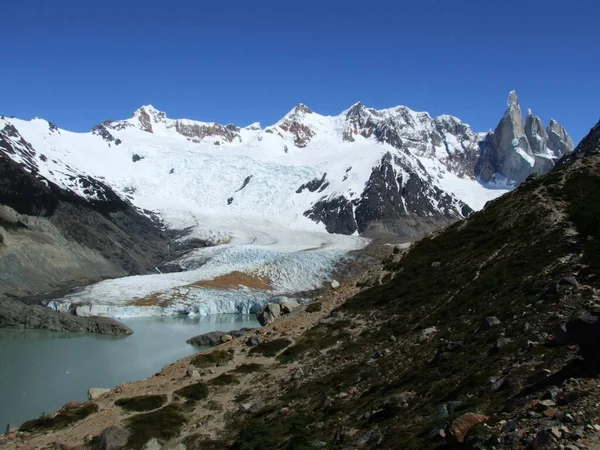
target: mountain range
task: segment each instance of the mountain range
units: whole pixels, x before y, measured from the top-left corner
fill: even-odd
[[[90,279],[90,272],[100,278],[142,273],[164,262],[170,247],[166,230],[187,228],[192,223],[204,225],[203,242],[218,240],[224,217],[235,223],[260,229],[264,221],[285,228],[371,236],[387,232],[411,241],[482,208],[486,202],[522,183],[529,175],[549,172],[557,159],[574,149],[567,131],[553,119],[545,129],[540,119],[528,111],[524,122],[516,93],[511,91],[505,113],[493,132],[479,133],[453,115],[435,117],[401,106],[377,111],[358,102],[336,116],[322,116],[299,103],[278,122],[263,129],[258,122],[245,127],[171,118],[149,105],[138,108],[128,120],[105,121],[86,133],[72,133],[42,119],[25,120],[0,116],[0,162],[3,176],[0,185],[0,200],[4,227],[0,231],[5,246],[0,254],[1,284],[13,293],[35,278],[26,293],[50,287],[41,279]],[[38,243],[43,240],[61,243],[52,258],[40,255]],[[53,274],[35,275],[35,266],[53,267]]]

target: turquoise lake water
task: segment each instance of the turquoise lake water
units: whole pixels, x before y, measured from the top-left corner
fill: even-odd
[[[193,336],[211,331],[228,331],[245,327],[259,327],[255,316],[223,314],[197,318],[177,317],[147,317],[120,320],[134,331],[133,335],[125,337],[106,336],[80,333],[59,333],[37,330],[0,330],[0,433],[4,432],[6,423],[18,424],[46,413],[53,412],[69,401],[87,401],[87,390],[92,387],[112,388],[120,384],[149,377],[168,364],[203,349],[186,344],[186,340]]]

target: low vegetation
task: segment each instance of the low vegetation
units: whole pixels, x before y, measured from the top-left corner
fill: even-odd
[[[203,382],[199,382],[184,387],[174,391],[174,394],[178,396],[186,399],[189,401],[197,401],[202,400],[208,397],[209,390],[207,385]]]
[[[167,395],[145,395],[143,396],[139,396],[119,399],[115,401],[115,404],[125,410],[130,411],[139,411],[137,412],[150,411],[162,407],[167,401]]]
[[[250,355],[260,355],[268,357],[273,357],[293,343],[291,340],[285,339],[275,339],[275,340],[267,342],[260,343],[260,344],[252,348],[249,352]]]
[[[229,352],[221,350],[214,350],[214,351],[205,353],[201,353],[197,355],[191,360],[191,364],[199,368],[204,368],[213,366],[218,365],[226,364],[233,359],[233,354]]]
[[[239,384],[240,382],[238,378],[228,373],[224,373],[208,381],[207,384],[211,385],[212,386],[221,386],[235,384]]]
[[[127,448],[138,449],[143,448],[146,443],[153,438],[155,438],[161,441],[166,441],[177,436],[181,430],[186,420],[182,407],[174,404],[170,404],[158,410],[151,412],[134,416],[126,420],[126,425],[131,434],[127,444]]]
[[[20,426],[19,430],[23,432],[33,432],[40,431],[59,430],[84,419],[90,415],[98,411],[98,406],[94,403],[84,403],[86,404],[69,407],[70,406],[64,407],[55,415],[53,417],[44,415],[36,419],[31,420],[24,423]]]

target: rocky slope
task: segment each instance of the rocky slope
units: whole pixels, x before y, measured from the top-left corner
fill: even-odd
[[[14,127],[6,124],[0,134],[0,293],[20,297],[64,288],[98,279],[144,273],[159,264],[166,254],[168,240],[161,224],[133,205],[100,180],[74,173],[69,176],[71,188],[60,186],[39,173],[38,163],[47,158],[37,153],[30,143],[25,140]]]
[[[514,449],[600,448],[600,416],[596,405],[600,403],[599,360],[595,350],[600,329],[600,223],[600,203],[596,194],[600,188],[600,142],[594,131],[576,151],[590,153],[541,177],[531,178],[519,188],[488,204],[485,209],[405,249],[396,247],[382,263],[353,281],[331,290],[273,324],[204,352],[177,362],[147,380],[118,387],[98,400],[82,405],[67,405],[58,414],[24,423],[21,434],[4,441],[7,448],[50,448],[67,444],[75,448],[94,448],[111,443],[131,448],[196,449],[330,448],[427,449],[439,448]]]
[[[52,311],[47,308],[37,305],[27,305],[18,301],[6,299],[0,300],[0,328],[35,329],[40,329],[59,332],[83,332],[114,335],[129,335],[133,333],[131,329],[109,318],[97,317],[81,317],[73,316]]]

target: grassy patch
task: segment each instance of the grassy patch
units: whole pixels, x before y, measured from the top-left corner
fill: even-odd
[[[249,351],[249,355],[262,355],[267,357],[271,357],[275,356],[280,352],[289,346],[292,342],[286,339],[278,339],[268,342],[264,342],[254,347]]]
[[[184,387],[174,391],[174,394],[178,396],[186,399],[190,401],[198,401],[207,398],[209,391],[208,387],[204,382],[199,382]]]
[[[87,403],[80,406],[69,408],[64,408],[55,417],[44,416],[26,422],[20,426],[19,430],[25,432],[30,432],[52,430],[60,430],[74,423],[82,420],[92,414],[98,411],[98,406],[94,403]]]
[[[311,313],[318,312],[322,310],[322,303],[320,302],[313,302],[309,304],[306,309],[306,312]]]
[[[144,396],[139,396],[127,398],[123,398],[115,401],[115,405],[120,407],[128,411],[138,411],[140,412],[153,410],[162,407],[167,401],[167,395],[146,395]]]
[[[235,369],[230,372],[232,372],[240,374],[247,374],[256,372],[262,369],[263,365],[262,364],[254,363],[246,363],[239,366]]]
[[[313,418],[308,414],[302,412],[298,412],[286,417],[282,417],[278,418],[276,427],[263,418],[256,418],[249,420],[241,430],[230,449],[237,450],[288,449],[307,450],[317,448],[309,444],[314,438],[311,432],[309,432],[309,425],[313,422]]]
[[[177,436],[182,428],[186,419],[182,412],[181,406],[170,404],[159,410],[148,413],[137,415],[127,419],[126,425],[130,432],[132,433],[128,441],[128,447],[136,449],[142,448],[150,439],[155,438],[162,441],[166,441]]]
[[[210,352],[205,353],[201,353],[197,355],[191,360],[191,364],[197,367],[202,368],[213,366],[220,364],[225,364],[233,359],[233,355],[231,353],[221,350],[215,350]]]
[[[212,386],[221,386],[235,384],[239,384],[239,379],[233,375],[226,373],[224,373],[208,381],[208,384]]]

